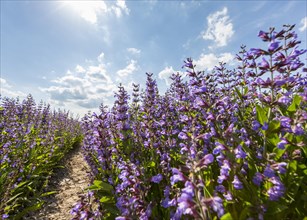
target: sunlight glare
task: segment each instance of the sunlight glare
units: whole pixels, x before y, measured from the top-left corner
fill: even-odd
[[[66,6],[78,13],[82,18],[89,22],[93,24],[97,23],[97,13],[102,12],[106,12],[107,10],[107,6],[105,2],[103,1],[63,1],[62,3]]]

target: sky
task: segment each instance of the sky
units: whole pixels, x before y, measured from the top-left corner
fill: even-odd
[[[266,31],[271,27],[281,30],[283,24],[296,24],[295,30],[302,42],[301,49],[307,48],[307,17],[306,13],[307,5],[306,1],[242,1],[207,1],[125,1],[121,0],[113,1],[34,1],[0,0],[1,15],[0,20],[1,29],[0,50],[0,86],[1,96],[24,99],[29,93],[33,96],[38,104],[40,100],[50,104],[52,108],[68,110],[74,114],[81,117],[89,111],[97,111],[101,103],[110,107],[114,104],[114,93],[118,91],[120,82],[131,95],[132,83],[139,83],[144,90],[147,72],[153,73],[158,85],[160,93],[164,94],[170,83],[169,76],[174,72],[182,72],[183,61],[190,56],[200,70],[210,71],[219,61],[224,61],[235,68],[235,54],[239,52],[241,44],[249,48],[257,47],[266,48],[266,43],[261,41],[257,36],[260,30]]]

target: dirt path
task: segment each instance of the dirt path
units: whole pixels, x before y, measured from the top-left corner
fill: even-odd
[[[66,168],[57,169],[54,174],[50,181],[50,185],[47,191],[57,191],[57,193],[46,198],[46,202],[44,208],[35,213],[31,214],[31,216],[23,219],[36,220],[70,220],[73,216],[69,213],[73,207],[78,201],[80,195],[84,194],[84,190],[87,186],[88,188],[89,180],[88,174],[91,170],[83,158],[81,147],[78,147],[70,152],[64,159],[61,164]]]

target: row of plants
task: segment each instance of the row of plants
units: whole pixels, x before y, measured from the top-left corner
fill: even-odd
[[[306,49],[299,49],[300,42],[294,30],[294,25],[284,25],[280,32],[271,27],[268,31],[260,31],[258,37],[268,45],[264,49],[242,47],[236,57],[238,65],[234,70],[227,69],[226,63],[221,63],[211,72],[197,71],[191,57],[184,62],[185,76],[175,72],[171,77],[173,81],[165,95],[159,95],[157,85],[151,74],[147,73],[146,90],[140,91],[140,85],[135,85],[131,98],[123,86],[119,86],[114,105],[110,110],[101,104],[99,113],[85,116],[82,121],[85,134],[83,146],[85,157],[93,172],[93,184],[89,188],[89,197],[99,203],[98,209],[93,209],[90,202],[83,200],[78,202],[71,212],[74,219],[234,219],[303,219],[307,217],[307,82],[306,69],[300,57],[306,53]]]
[[[58,163],[70,149],[81,143],[82,139],[82,133],[79,121],[72,118],[68,112],[58,111],[51,111],[50,106],[43,103],[36,104],[30,94],[25,100],[13,99],[1,97],[0,112],[0,215],[0,219],[19,219],[26,215],[30,212],[41,208],[44,202],[43,198],[56,192],[47,192],[48,181],[53,173],[53,169],[58,166]]]

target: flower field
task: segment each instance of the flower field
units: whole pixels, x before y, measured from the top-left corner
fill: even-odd
[[[39,209],[43,204],[43,198],[55,192],[46,192],[46,187],[55,167],[67,152],[82,140],[82,134],[79,122],[69,117],[68,112],[52,112],[49,105],[41,103],[37,106],[30,94],[26,99],[21,102],[16,99],[1,98],[0,111],[0,202],[0,213],[3,219],[20,219],[29,212]]]
[[[300,42],[291,25],[285,25],[280,32],[271,27],[268,31],[260,31],[258,36],[267,47],[247,49],[244,45],[237,55],[237,69],[228,69],[226,64],[222,62],[211,72],[198,71],[191,58],[184,61],[185,77],[175,72],[172,77],[172,83],[165,95],[160,95],[152,73],[148,73],[144,92],[139,85],[134,85],[131,97],[121,84],[115,96],[116,100],[113,107],[109,109],[102,104],[99,113],[85,115],[80,124],[69,118],[67,113],[51,113],[48,106],[40,105],[36,108],[31,96],[21,104],[17,100],[3,99],[1,106],[0,177],[1,215],[7,217],[23,214],[42,205],[40,198],[53,192],[44,192],[44,188],[55,165],[72,146],[83,138],[82,146],[86,160],[92,171],[92,185],[88,187],[88,196],[92,199],[78,201],[71,211],[72,219],[145,219],[221,219],[225,220],[262,219],[307,219],[307,69],[303,67],[306,59],[306,49],[300,49]]]

